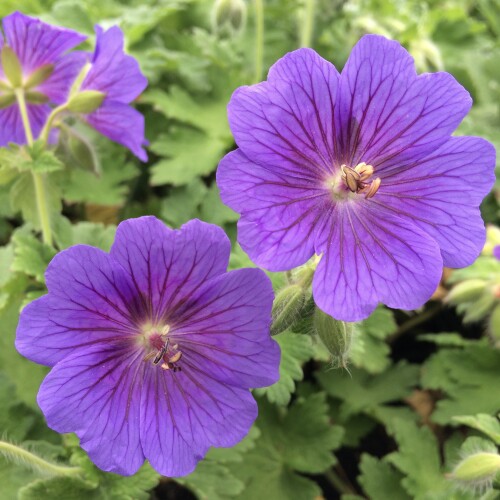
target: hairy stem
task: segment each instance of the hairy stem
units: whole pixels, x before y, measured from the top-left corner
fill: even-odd
[[[316,0],[305,0],[305,4],[302,11],[301,20],[301,24],[302,28],[301,30],[300,47],[310,47],[312,43],[312,38],[314,26],[315,14]]]
[[[255,5],[255,23],[256,27],[255,44],[255,68],[254,83],[260,82],[262,78],[263,67],[264,45],[264,0],[255,0],[254,7]]]
[[[47,144],[49,137],[50,132],[53,126],[54,121],[58,114],[66,110],[67,106],[67,102],[53,109],[49,115],[45,124],[40,134],[39,139],[43,142],[44,146]]]
[[[356,491],[348,484],[332,469],[329,469],[324,475],[330,484],[334,487],[337,492],[344,494],[356,494]]]
[[[52,237],[50,219],[50,211],[49,211],[45,185],[45,180],[43,175],[32,171],[33,180],[35,189],[36,202],[42,230],[43,241],[48,245],[52,245]],[[29,119],[27,107],[23,89],[19,88],[20,89],[15,89],[15,93],[25,133],[28,146],[32,147],[34,143],[33,135]]]
[[[23,448],[4,441],[0,441],[0,454],[8,460],[42,474],[49,476],[57,476],[80,475],[83,471],[78,467],[65,466],[49,462],[35,454]]]

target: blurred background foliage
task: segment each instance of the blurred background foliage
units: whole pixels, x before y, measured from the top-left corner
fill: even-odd
[[[36,392],[47,370],[18,356],[13,345],[20,306],[45,292],[43,272],[56,251],[37,238],[38,221],[31,189],[20,164],[13,165],[19,172],[12,176],[12,159],[4,149],[0,153],[0,428],[5,438],[43,456],[49,464],[68,463],[82,467],[82,475],[74,478],[46,467],[31,467],[0,458],[0,499],[231,499],[310,500],[324,497],[350,500],[499,498],[498,490],[486,489],[495,477],[460,485],[450,475],[465,453],[487,450],[496,454],[500,439],[500,329],[500,262],[491,255],[499,239],[498,184],[482,205],[483,216],[490,227],[487,247],[477,263],[465,270],[445,272],[441,286],[425,309],[409,313],[381,308],[358,326],[350,354],[349,371],[331,368],[329,354],[312,332],[310,317],[275,337],[282,349],[281,380],[273,387],[256,391],[261,414],[248,437],[234,449],[213,449],[192,475],[176,480],[158,477],[147,465],[131,479],[100,472],[91,464],[73,436],[59,436],[46,427],[36,404]],[[53,210],[53,227],[57,250],[82,242],[108,250],[118,221],[151,213],[175,228],[194,217],[223,226],[234,241],[237,215],[221,203],[214,179],[218,160],[235,146],[226,120],[226,106],[233,89],[259,79],[255,7],[261,0],[41,0],[1,0],[0,17],[17,10],[92,35],[96,22],[106,27],[117,24],[124,30],[128,51],[139,60],[150,86],[135,104],[146,117],[150,162],[141,164],[122,149],[83,129],[91,148],[67,142],[57,153],[65,162],[47,172]],[[308,44],[341,69],[354,43],[365,33],[377,33],[399,40],[414,56],[418,71],[449,71],[473,94],[474,108],[457,133],[484,136],[498,147],[500,140],[500,0],[264,0],[263,78],[269,66],[287,52]],[[230,264],[235,267],[252,265],[236,243]],[[283,275],[272,275],[276,290],[283,286]]]

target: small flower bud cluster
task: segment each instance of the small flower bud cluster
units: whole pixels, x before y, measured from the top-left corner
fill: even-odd
[[[500,245],[500,235],[497,228],[489,227],[487,234],[487,241],[484,247],[482,254],[474,264],[464,271],[455,271],[450,280],[454,284],[445,299],[446,302],[457,307],[457,311],[464,315],[464,322],[469,323],[487,320],[488,331],[496,347],[500,347]]]
[[[227,32],[232,35],[241,32],[244,27],[246,20],[246,13],[247,9],[244,0],[216,0],[213,7],[212,14],[212,23],[215,31],[221,33]]]

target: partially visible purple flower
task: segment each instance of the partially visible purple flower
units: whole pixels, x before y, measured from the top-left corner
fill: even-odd
[[[85,120],[98,131],[112,140],[123,145],[132,151],[142,161],[147,161],[147,155],[143,147],[149,144],[145,138],[144,116],[128,104],[140,95],[147,85],[147,80],[141,72],[137,61],[132,57],[124,53],[124,41],[122,31],[116,26],[104,31],[97,25],[96,30],[96,45],[89,70],[81,86],[81,90],[92,90],[104,93],[105,97],[101,106],[91,114],[86,115]]]
[[[16,12],[3,18],[3,27],[4,37],[0,36],[0,48],[9,47],[17,57],[22,67],[22,81],[20,85],[24,92],[28,105],[28,112],[33,133],[37,137],[50,111],[50,104],[60,104],[66,100],[71,86],[85,60],[85,54],[78,52],[67,53],[85,40],[85,36],[74,31],[50,25]],[[0,146],[4,146],[11,142],[22,144],[27,143],[19,111],[14,95],[14,89],[5,74],[4,69],[0,63],[0,98],[5,106],[0,111]],[[37,74],[44,74],[41,80],[37,79],[36,84],[30,86],[30,81]]]
[[[398,43],[379,36],[366,35],[354,48],[341,74],[332,65],[310,49],[300,49],[285,56],[271,68],[266,82],[237,89],[232,96],[228,110],[229,122],[239,149],[228,154],[219,165],[217,179],[223,201],[241,215],[238,227],[239,242],[255,263],[272,271],[288,270],[303,264],[316,254],[321,256],[313,280],[313,295],[318,306],[337,319],[353,322],[367,317],[380,301],[394,308],[415,309],[430,298],[439,282],[443,266],[462,267],[471,264],[479,254],[485,241],[485,230],[478,206],[494,183],[495,150],[489,142],[477,137],[451,137],[453,132],[470,109],[471,99],[467,91],[448,73],[417,75],[412,57]]]
[[[500,245],[496,245],[493,250],[493,256],[498,260],[500,260]]]
[[[33,361],[53,367],[40,388],[38,402],[51,428],[62,433],[75,432],[94,463],[102,469],[125,475],[134,474],[146,459],[163,475],[180,476],[190,473],[211,446],[224,447],[233,446],[245,436],[257,415],[257,406],[248,388],[270,385],[278,379],[279,347],[269,334],[273,292],[269,279],[258,268],[226,272],[231,244],[220,228],[193,219],[179,230],[171,230],[153,216],[125,221],[120,224],[110,254],[89,246],[79,245],[59,253],[51,262],[46,273],[47,295],[31,303],[22,311],[15,344],[19,352]]]

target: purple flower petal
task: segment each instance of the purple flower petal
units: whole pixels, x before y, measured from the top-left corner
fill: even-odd
[[[468,92],[448,73],[440,73],[416,75],[412,57],[398,43],[375,35],[366,35],[355,46],[342,72],[338,93],[335,122],[339,152],[338,162],[353,166],[363,161],[374,166],[376,171],[396,165],[401,166],[430,154],[444,143],[469,111],[472,101]]]
[[[36,90],[44,94],[55,104],[61,104],[66,102],[71,86],[87,61],[90,56],[84,52],[73,52],[66,55],[54,63],[54,70],[51,76],[44,82],[38,86]]]
[[[92,113],[85,116],[86,122],[102,134],[112,140],[128,148],[142,161],[147,161],[147,154],[143,148],[148,143],[144,137],[144,129],[145,127],[143,115],[133,108],[126,104],[119,102],[105,100],[102,106]]]
[[[176,231],[169,229],[160,221],[154,217],[143,217],[122,222],[118,227],[115,241],[111,250],[112,257],[126,269],[130,274],[138,294],[149,299],[143,306],[156,318],[162,318],[166,313],[172,314],[174,310],[187,300],[207,280],[225,273],[229,261],[230,243],[226,235],[219,227],[196,220],[192,220]]]
[[[484,245],[486,234],[479,208],[481,201],[493,186],[495,179],[494,171],[490,166],[495,164],[495,149],[491,144],[483,139],[474,137],[455,137],[450,139],[432,154],[408,166],[381,173],[382,182],[379,193],[373,200],[374,203],[387,207],[398,216],[409,219],[435,239],[440,246],[445,267],[464,267],[470,265],[479,255]]]
[[[142,360],[142,356],[129,346],[108,344],[104,346],[96,346],[76,350],[56,365],[42,383],[37,399],[47,421],[49,427],[61,433],[75,432],[80,439],[80,445],[87,452],[94,463],[103,470],[124,475],[133,475],[145,461],[140,439],[140,404],[143,379],[146,366]]]
[[[257,264],[273,271],[279,271],[302,265],[314,255],[314,247],[315,229],[322,217],[322,205],[327,199],[327,190],[318,187],[314,179],[273,171],[272,168],[259,165],[251,161],[238,149],[225,156],[218,166],[217,181],[223,202],[243,215],[238,225],[239,241],[242,247]]]
[[[17,330],[16,347],[21,354],[39,363],[52,366],[81,348],[99,343],[106,343],[129,337],[135,333],[132,328],[135,320],[134,307],[134,294],[131,281],[125,270],[115,262],[103,251],[90,247],[80,245],[61,252],[51,261],[46,273],[46,280],[49,294],[31,303],[23,310]]]
[[[96,90],[105,93],[109,100],[128,104],[141,94],[147,85],[147,80],[141,72],[137,61],[124,53],[124,40],[122,32],[116,25],[104,32],[98,25],[96,31],[96,46],[91,68],[82,85],[82,90]]]
[[[191,473],[199,460],[203,458],[210,445],[227,447],[236,445],[246,434],[257,416],[257,405],[249,391],[221,383],[215,378],[206,373],[203,366],[198,364],[190,364],[187,368],[181,372],[172,374],[161,370],[148,369],[143,387],[141,403],[141,441],[145,456],[156,470],[165,476],[176,477]]]
[[[6,147],[10,142],[18,144],[26,144],[26,137],[20,113],[17,103],[4,109],[0,110],[0,147]],[[28,114],[32,131],[34,137],[38,136],[50,112],[50,107],[47,105],[28,105]]]
[[[18,57],[24,70],[28,74],[45,64],[52,64],[67,51],[75,47],[85,40],[87,37],[74,31],[46,24],[37,19],[26,16],[18,12],[6,16],[3,20],[3,27],[7,43],[11,47]]]
[[[500,245],[496,245],[493,250],[493,256],[498,260],[500,260]]]
[[[239,269],[210,280],[195,293],[172,317],[172,321],[175,326],[172,335],[172,341],[182,343],[183,347],[183,358],[188,366],[198,366],[200,371],[226,384],[243,387],[260,387],[272,385],[280,378],[278,369],[280,354],[279,347],[269,336],[272,303],[274,295],[270,281],[263,272],[257,269]]]
[[[331,171],[334,145],[333,120],[334,105],[339,75],[334,66],[323,59],[310,49],[301,49],[287,55],[271,68],[268,81],[249,87],[241,87],[234,92],[228,107],[228,115],[230,126],[239,147],[249,159],[258,163],[273,165],[275,170],[284,169],[289,172],[321,178],[323,174]]]
[[[313,292],[315,301],[320,308],[337,319],[345,321],[358,321],[368,316],[380,301],[392,308],[414,309],[426,302],[431,296],[439,284],[442,270],[442,260],[438,245],[435,240],[415,225],[378,209],[373,204],[368,207],[358,204],[339,205],[333,211],[330,219],[324,229],[323,237],[318,239],[316,251],[323,254],[315,273],[313,283]]]

